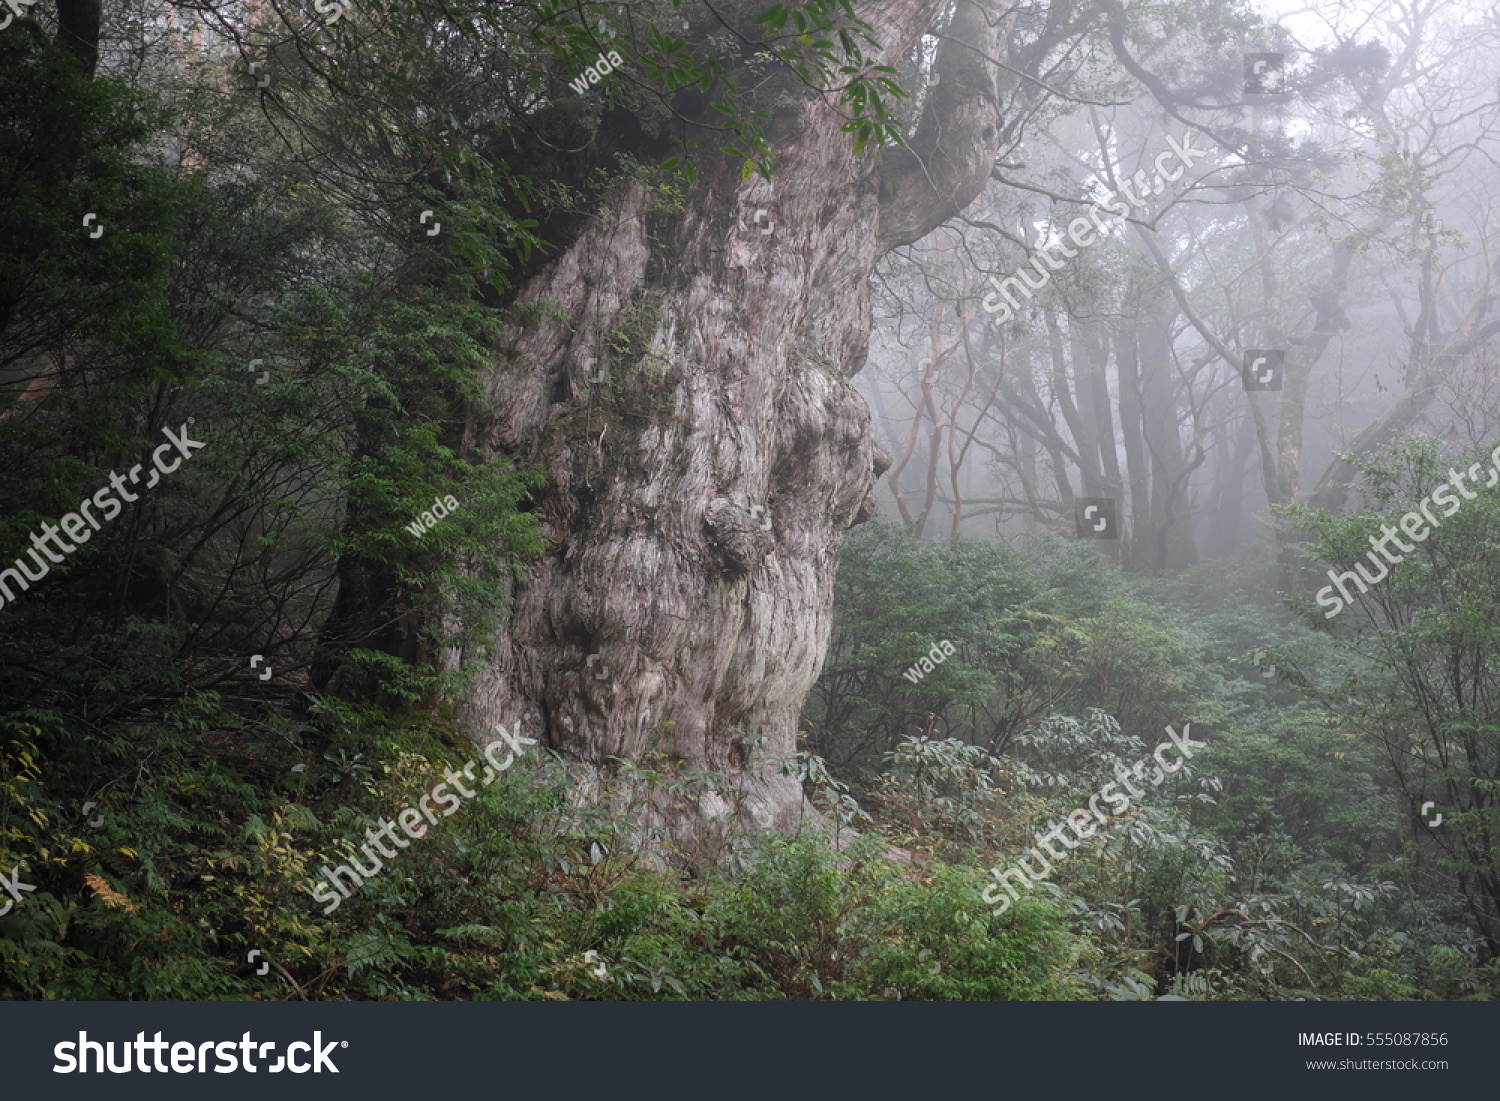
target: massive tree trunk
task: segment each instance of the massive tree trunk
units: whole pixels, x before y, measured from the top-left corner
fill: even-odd
[[[633,178],[618,179],[576,240],[520,289],[516,302],[553,306],[497,350],[489,384],[500,413],[476,440],[496,454],[542,464],[550,477],[536,504],[553,549],[518,582],[506,630],[460,715],[480,734],[510,723],[585,768],[585,791],[613,772],[612,758],[635,760],[660,752],[673,768],[729,774],[743,798],[724,793],[657,807],[678,840],[698,841],[725,812],[756,829],[791,828],[805,813],[800,785],[777,772],[772,759],[794,754],[796,718],[820,669],[829,634],[836,552],[876,478],[868,410],[849,380],[864,365],[871,322],[869,276],[883,253],[919,238],[973,201],[988,178],[1000,140],[994,72],[981,56],[995,56],[998,28],[964,0],[949,32],[967,47],[945,46],[935,64],[940,76],[907,148],[856,156],[831,98],[808,94],[776,102],[769,136],[779,176],[741,178],[738,162],[700,163],[700,179],[678,212],[655,212],[652,191]],[[946,7],[942,0],[893,0],[859,6],[883,46],[882,62],[898,66]]]

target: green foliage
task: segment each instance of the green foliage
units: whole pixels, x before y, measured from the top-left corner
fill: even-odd
[[[183,350],[161,308],[173,237],[172,182],[163,166],[144,155],[145,146],[165,118],[148,97],[113,79],[85,79],[72,58],[24,21],[0,38],[0,93],[11,106],[0,126],[0,260],[0,381],[37,375],[64,343],[78,347],[74,354],[97,357],[104,386],[97,399],[107,403],[117,387],[152,377],[171,377],[181,369]]]
[[[835,631],[823,674],[803,715],[814,749],[841,769],[866,779],[877,771],[884,754],[927,725],[927,715],[936,712],[974,723],[982,717],[986,748],[1001,751],[1029,714],[1057,689],[1045,683],[1050,648],[1077,644],[1066,621],[1048,614],[1038,581],[1029,575],[1020,556],[1007,548],[978,543],[941,547],[916,543],[895,526],[876,523],[858,529],[845,540],[837,585]],[[949,640],[958,651],[913,685],[901,674],[941,640]]]
[[[1359,467],[1366,511],[1340,519],[1314,510],[1294,510],[1294,515],[1311,536],[1309,556],[1344,568],[1369,550],[1369,540],[1446,484],[1458,506],[1450,517],[1439,507],[1439,522],[1374,585],[1330,623],[1340,660],[1324,694],[1328,708],[1339,713],[1341,727],[1369,758],[1381,761],[1383,777],[1405,806],[1413,835],[1404,846],[1401,873],[1417,897],[1460,895],[1492,952],[1500,939],[1500,858],[1492,842],[1500,823],[1494,795],[1500,788],[1500,709],[1495,703],[1500,671],[1494,657],[1500,636],[1494,593],[1500,590],[1500,558],[1495,551],[1500,530],[1500,497],[1492,486],[1499,478],[1490,453],[1443,453],[1438,440],[1418,438],[1398,442]],[[1443,813],[1441,831],[1418,827],[1417,810],[1430,800]],[[1473,497],[1461,496],[1452,472],[1463,472],[1474,485]],[[1327,620],[1309,607],[1308,621]]]
[[[887,757],[890,768],[882,777],[878,792],[887,828],[904,829],[906,843],[919,844],[926,836],[959,843],[958,852],[964,851],[964,843],[977,844],[989,839],[989,830],[998,814],[998,788],[1005,765],[981,749],[954,739],[936,740],[916,737],[900,743]]]
[[[1340,624],[1333,637],[1280,616],[1260,599],[1255,560],[1168,582],[1125,578],[1085,546],[1039,542],[1027,552],[979,543],[921,544],[892,527],[868,525],[844,543],[831,659],[804,715],[814,745],[854,787],[880,830],[932,867],[1005,867],[1037,843],[1036,837],[1147,756],[1170,724],[1210,743],[1190,764],[1071,850],[1004,917],[1033,902],[1055,906],[1084,945],[1077,977],[1099,998],[1474,997],[1495,992],[1484,918],[1488,899],[1459,887],[1487,877],[1484,846],[1466,842],[1491,827],[1476,792],[1488,788],[1490,716],[1464,700],[1486,700],[1492,611],[1494,502],[1476,499],[1369,595],[1380,632]],[[1335,561],[1446,477],[1446,465],[1418,448],[1366,471],[1375,514],[1343,521],[1314,517],[1330,534],[1312,549]],[[1439,838],[1424,828],[1408,841],[1391,831],[1426,797],[1456,816],[1460,828]],[[899,673],[936,640],[947,638],[958,651],[914,685]],[[1392,763],[1428,780],[1421,791],[1393,783]],[[871,777],[873,750],[883,745],[888,772]],[[1445,837],[1457,843],[1439,854],[1428,846]]]
[[[878,854],[879,843],[864,840],[843,856],[810,838],[770,838],[755,848],[747,874],[726,886],[706,915],[723,923],[724,946],[730,958],[744,960],[752,974],[781,997],[1020,1000],[1070,997],[1073,989],[1063,970],[1072,963],[1071,942],[1047,919],[1056,915],[1043,903],[1024,909],[1009,921],[992,920],[976,900],[983,884],[975,871],[939,865],[918,880]]]
[[[1062,912],[1046,899],[1024,898],[998,919],[973,904],[977,893],[984,889],[983,877],[974,869],[937,865],[929,869],[932,875],[881,896],[869,909],[867,922],[887,932],[856,960],[850,971],[850,985],[907,1000],[1072,1000],[1081,996],[1081,989],[1068,971],[1079,949],[1065,929]]]
[[[875,523],[854,531],[843,545],[829,657],[803,716],[815,749],[846,773],[866,780],[896,744],[917,732],[948,734],[1003,755],[1021,734],[1053,713],[1101,708],[1135,728],[1178,723],[1187,698],[1202,718],[1217,717],[1202,708],[1187,645],[1195,640],[1167,622],[1156,586],[1101,569],[1098,556],[1082,544],[1039,544],[1029,556],[1007,546],[969,540],[943,545],[917,543],[895,526]],[[912,684],[902,674],[938,640],[950,640],[958,652]]]
[[[281,792],[301,798],[260,809],[269,795],[226,780],[225,769],[181,774],[133,807],[110,806],[104,837],[137,836],[136,847],[100,848],[33,828],[32,850],[52,854],[52,868],[15,918],[0,922],[6,997],[307,998],[1039,998],[1075,996],[1067,971],[1075,950],[1044,902],[1023,908],[1006,921],[992,921],[976,901],[981,884],[975,871],[935,866],[917,880],[870,838],[841,853],[816,831],[744,842],[740,874],[684,881],[651,849],[637,847],[634,816],[569,804],[573,779],[559,762],[507,773],[397,857],[325,918],[308,896],[308,882],[322,863],[335,863],[366,822],[413,803],[452,760],[428,734],[389,730],[376,772],[330,753],[287,775]],[[5,809],[25,809],[14,785],[35,782],[34,769],[7,782]],[[213,794],[164,815],[157,808],[173,803],[167,788],[181,796]],[[274,968],[258,977],[244,964],[252,947]],[[90,878],[92,902],[82,902],[74,885],[85,867]]]

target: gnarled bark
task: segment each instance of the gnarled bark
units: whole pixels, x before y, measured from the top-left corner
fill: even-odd
[[[770,764],[795,752],[796,718],[821,666],[829,633],[836,554],[844,531],[860,517],[878,465],[866,406],[849,381],[864,365],[871,322],[869,276],[884,251],[918,239],[975,197],[988,177],[1000,139],[993,73],[972,52],[946,46],[937,63],[941,78],[907,149],[856,157],[830,100],[810,95],[779,104],[770,134],[778,178],[741,178],[737,162],[709,165],[680,213],[654,214],[646,185],[621,179],[570,247],[521,287],[518,303],[550,303],[559,319],[536,322],[497,349],[489,385],[502,412],[476,441],[496,453],[542,464],[551,476],[537,503],[552,550],[517,585],[507,630],[459,716],[481,731],[518,720],[524,733],[587,767],[595,784],[616,757],[634,760],[659,751],[681,769],[707,769],[732,776],[749,798],[733,807],[726,795],[661,809],[678,840],[698,839],[726,811],[753,828],[792,828],[805,813],[800,786]],[[863,6],[889,65],[897,65],[945,8],[941,0],[896,0]],[[954,34],[992,57],[998,31],[966,0],[955,15]]]

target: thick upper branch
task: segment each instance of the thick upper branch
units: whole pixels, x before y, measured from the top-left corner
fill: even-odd
[[[909,147],[889,150],[883,156],[879,245],[882,252],[916,241],[967,207],[983,190],[999,151],[1002,137],[995,73],[983,57],[999,53],[1000,21],[992,23],[982,5],[971,0],[961,0],[934,67],[937,78]]]

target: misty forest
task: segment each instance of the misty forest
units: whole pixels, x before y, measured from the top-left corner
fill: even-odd
[[[0,973],[3,999],[522,1000],[1483,1000],[1500,993],[1500,10],[1477,0],[1165,0],[3,0],[0,6]]]

